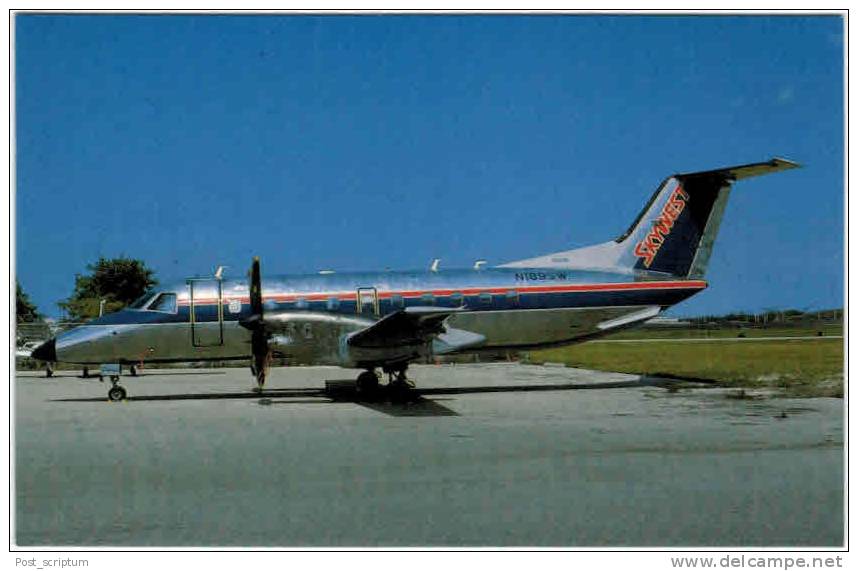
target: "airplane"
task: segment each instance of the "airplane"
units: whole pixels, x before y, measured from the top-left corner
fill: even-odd
[[[225,279],[220,270],[212,277],[196,278],[150,291],[127,307],[61,333],[34,349],[31,356],[40,361],[109,366],[196,361],[250,360],[256,391],[263,391],[273,356],[301,363],[363,369],[354,386],[359,393],[371,394],[381,389],[379,370],[388,375],[387,389],[407,391],[415,385],[405,376],[409,363],[435,356],[487,351],[536,349],[575,343],[597,338],[647,321],[664,310],[704,290],[708,284],[703,280],[733,183],[740,180],[799,167],[793,162],[775,157],[769,161],[669,176],[661,183],[628,229],[615,240],[488,267],[482,261],[467,269],[440,269],[436,261],[429,270],[349,273],[325,272],[262,278],[259,257],[254,259],[247,279]],[[108,399],[121,401],[128,395],[113,375]]]

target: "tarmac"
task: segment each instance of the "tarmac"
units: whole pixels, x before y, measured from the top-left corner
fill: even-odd
[[[412,366],[419,393],[410,401],[363,401],[348,389],[325,394],[325,381],[352,381],[359,372],[327,367],[274,368],[265,394],[253,394],[249,369],[145,370],[142,376],[122,378],[131,398],[114,404],[105,399],[109,382],[80,378],[70,370],[47,380],[42,373],[17,373],[14,385],[14,541],[18,546],[181,547],[532,547],[839,546],[844,544],[844,400],[827,398],[789,399],[747,394],[701,385],[677,390],[672,382],[621,374],[518,364]]]

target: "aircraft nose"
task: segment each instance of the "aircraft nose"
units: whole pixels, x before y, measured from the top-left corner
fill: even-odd
[[[57,358],[56,351],[56,339],[53,338],[48,341],[40,345],[33,350],[31,354],[31,357],[38,360],[50,362],[56,362]]]

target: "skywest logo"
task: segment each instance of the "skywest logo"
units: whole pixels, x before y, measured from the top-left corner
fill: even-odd
[[[654,223],[653,227],[643,240],[636,245],[634,252],[636,256],[643,259],[645,267],[649,268],[655,256],[671,231],[675,222],[684,209],[689,196],[681,187],[677,186],[662,209],[661,213]]]

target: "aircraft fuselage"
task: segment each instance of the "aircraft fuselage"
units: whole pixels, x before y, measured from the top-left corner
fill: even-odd
[[[636,323],[706,288],[706,281],[671,278],[659,279],[644,273],[591,272],[578,270],[485,268],[461,270],[361,273],[340,273],[267,277],[262,279],[262,297],[267,320],[278,320],[282,332],[270,340],[275,355],[296,363],[367,367],[374,364],[349,352],[345,342],[348,336],[390,314],[409,307],[461,308],[447,319],[446,326],[484,336],[486,340],[466,351],[536,348],[571,343],[608,333],[620,326]],[[251,354],[251,332],[239,323],[251,315],[248,279],[198,278],[170,287],[159,288],[134,308],[109,314],[57,336],[55,361],[84,364],[162,362],[248,359]],[[432,354],[431,344],[420,355]]]

